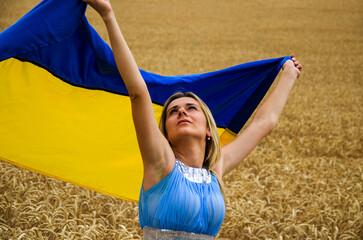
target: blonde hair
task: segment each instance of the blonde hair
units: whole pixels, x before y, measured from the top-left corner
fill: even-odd
[[[221,180],[217,174],[213,170],[217,164],[220,159],[221,155],[221,148],[220,141],[217,128],[215,121],[211,112],[205,103],[197,96],[191,92],[177,92],[170,97],[165,103],[159,123],[159,128],[163,135],[168,138],[165,125],[166,119],[166,112],[167,108],[172,101],[176,99],[184,97],[188,97],[192,98],[198,102],[206,118],[207,122],[207,127],[211,133],[211,139],[206,141],[205,158],[204,156],[203,167],[212,172],[216,177],[219,183],[220,187],[223,193],[223,185]]]

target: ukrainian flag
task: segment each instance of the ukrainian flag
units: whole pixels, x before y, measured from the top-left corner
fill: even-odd
[[[137,201],[141,185],[143,172],[142,164],[132,120],[129,96],[121,77],[118,72],[110,47],[104,42],[90,25],[85,16],[86,5],[81,0],[44,0],[16,23],[0,34],[0,159],[24,168],[130,201]],[[162,106],[168,97],[177,91],[192,91],[204,100],[211,110],[218,126],[222,143],[227,144],[238,133],[264,96],[284,63],[290,57],[285,57],[248,63],[209,73],[178,76],[164,76],[140,70],[147,84],[153,101],[156,119],[160,117]]]

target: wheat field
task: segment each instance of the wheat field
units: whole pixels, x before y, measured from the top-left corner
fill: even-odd
[[[363,51],[363,0],[316,0],[296,1],[276,0],[272,1],[252,0],[112,0],[113,6],[121,28],[140,68],[164,75],[188,74],[212,71],[255,60],[279,57],[295,53],[305,68],[296,83],[277,126],[235,170],[223,179],[226,187],[226,217],[216,239],[363,239],[363,202],[362,105],[363,81],[362,77]],[[118,199],[22,169],[0,161],[0,239],[142,239],[142,231],[139,225],[137,204]],[[1,0],[0,5],[0,32],[7,28],[37,4],[40,0]],[[86,12],[90,22],[108,43],[107,35],[101,19],[91,8]]]

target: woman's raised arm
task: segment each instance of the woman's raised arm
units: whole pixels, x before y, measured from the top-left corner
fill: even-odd
[[[297,61],[293,54],[291,55],[292,59],[285,62],[281,76],[275,88],[267,99],[257,111],[250,125],[241,133],[237,137],[234,141],[222,148],[222,153],[221,160],[218,164],[215,170],[221,176],[223,176],[229,172],[234,168],[250,153],[263,137],[269,133],[275,126],[287,101],[288,96],[296,80],[300,75],[303,66]]]
[[[173,166],[170,160],[174,158],[173,153],[167,141],[158,128],[154,113],[150,96],[145,82],[141,75],[133,56],[125,40],[119,27],[109,0],[83,0],[96,10],[100,15],[105,23],[107,29],[115,59],[118,69],[123,79],[129,94],[131,101],[133,119],[136,131],[138,142],[144,165],[144,188],[148,188],[145,184],[145,178],[147,182],[146,185],[150,184],[152,186],[159,182]]]

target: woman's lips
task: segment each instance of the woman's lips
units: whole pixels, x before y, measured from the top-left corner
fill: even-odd
[[[178,124],[177,125],[190,123],[190,121],[186,119],[185,119],[178,121]]]

